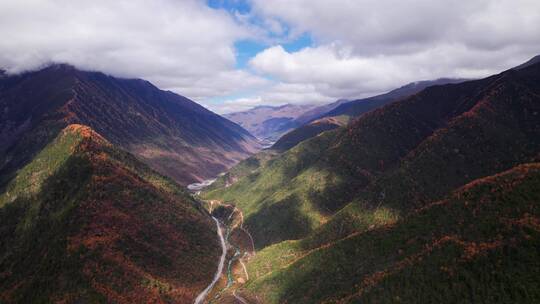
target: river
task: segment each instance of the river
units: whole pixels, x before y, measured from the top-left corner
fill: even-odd
[[[217,232],[221,245],[222,249],[222,253],[219,261],[218,268],[211,283],[196,297],[194,304],[199,304],[203,303],[206,297],[220,278],[223,271],[225,260],[226,260],[227,248],[220,222],[214,217],[211,218],[216,222]]]

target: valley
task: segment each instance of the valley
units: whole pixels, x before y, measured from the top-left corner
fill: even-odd
[[[219,260],[218,269],[212,282],[196,299],[195,303],[222,303],[235,299],[243,303],[248,303],[241,295],[237,294],[238,286],[241,286],[249,281],[249,276],[246,265],[255,254],[253,239],[251,235],[243,226],[243,213],[237,207],[217,201],[210,201],[208,202],[201,202],[212,215],[218,227],[220,227],[219,234],[223,250],[223,254]],[[222,225],[226,229],[221,229]],[[207,298],[206,302],[203,301]]]
[[[222,253],[219,259],[218,268],[211,283],[195,298],[195,304],[199,304],[203,302],[209,293],[220,278],[224,268],[225,260],[227,253],[227,246],[229,245],[226,241],[223,235],[223,232],[221,227],[221,223],[214,216],[213,219],[216,223],[216,227],[222,249]],[[228,239],[228,234],[227,237]]]
[[[498,302],[534,302],[540,296],[532,284],[539,275],[538,269],[538,198],[539,124],[538,81],[540,65],[534,64],[519,70],[511,70],[484,79],[430,87],[409,97],[370,112],[345,125],[304,140],[295,146],[285,148],[280,151],[265,150],[245,160],[202,190],[199,197],[209,202],[224,201],[233,208],[242,210],[245,227],[253,237],[256,254],[245,264],[250,280],[233,291],[248,303],[392,303],[398,299],[407,303],[423,302],[458,303],[471,291],[477,297]],[[508,290],[499,290],[489,287],[498,284],[512,287]],[[491,269],[489,274],[477,269]],[[234,303],[224,298],[220,303]],[[512,95],[519,90],[519,97]]]
[[[119,303],[163,301],[170,303],[392,303],[396,301],[454,303],[470,296],[500,302],[533,302],[540,298],[534,286],[538,271],[539,212],[540,112],[540,64],[534,63],[482,79],[429,86],[401,99],[379,105],[356,116],[325,117],[308,123],[282,136],[272,147],[255,151],[232,167],[180,187],[174,176],[163,176],[154,162],[125,150],[113,131],[103,136],[89,126],[75,123],[58,108],[46,109],[33,124],[42,134],[14,128],[17,115],[5,121],[4,141],[11,146],[3,152],[3,191],[0,197],[0,217],[2,224],[0,300],[9,303],[83,300],[93,303]],[[9,94],[21,79],[8,79],[7,92],[0,96],[12,113]],[[51,68],[70,78],[77,71],[63,66]],[[106,121],[94,120],[92,125],[105,130]],[[21,140],[10,139],[19,131]],[[509,289],[495,289],[501,283]]]
[[[0,221],[0,304],[456,304],[503,304],[540,303],[540,54],[540,0],[485,0],[477,1],[309,0],[7,1],[0,1]]]

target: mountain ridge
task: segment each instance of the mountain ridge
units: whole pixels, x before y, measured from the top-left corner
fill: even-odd
[[[308,113],[294,120],[300,125],[298,127],[286,133],[276,142],[272,148],[280,151],[284,151],[293,147],[302,141],[317,135],[325,131],[332,130],[346,124],[364,114],[414,94],[428,87],[438,85],[463,82],[466,79],[442,78],[434,80],[413,82],[390,91],[386,93],[362,99],[352,100],[339,100],[333,103],[316,108],[312,113]]]
[[[452,303],[485,299],[501,303],[516,301],[534,302],[540,295],[526,277],[538,277],[536,246],[540,239],[538,220],[538,162],[540,158],[540,62],[519,70],[512,69],[482,79],[428,87],[422,91],[364,114],[349,124],[308,139],[282,153],[262,152],[240,163],[201,194],[203,198],[227,202],[244,213],[244,228],[252,235],[258,254],[246,264],[252,280],[245,286],[238,285],[237,293],[249,300],[260,299],[265,303],[310,303],[317,302],[340,303],[393,303],[399,299],[413,303],[428,299],[432,302]],[[498,284],[509,289],[490,288]],[[519,269],[520,275],[514,276],[513,269]],[[493,269],[491,273],[483,273],[484,268]],[[454,204],[443,203],[448,200],[458,202]],[[464,263],[459,262],[461,257],[467,257]]]
[[[275,254],[299,255],[296,259],[281,262],[279,266],[264,274],[256,276],[241,292],[249,300],[264,298],[265,303],[293,302],[298,303],[326,302],[339,303],[392,303],[397,299],[409,303],[437,302],[442,303],[455,303],[471,297],[475,301],[487,300],[497,303],[512,301],[534,302],[540,295],[527,278],[539,275],[534,261],[538,254],[534,250],[539,238],[537,225],[538,209],[535,203],[539,193],[533,190],[539,185],[539,163],[531,163],[518,166],[507,171],[473,181],[456,190],[445,199],[431,203],[400,220],[383,223],[306,252],[293,253],[293,245],[289,251],[270,252],[272,248],[265,249],[249,266],[251,274],[261,269],[262,259],[270,254],[275,260],[266,260],[266,264],[279,262]],[[508,288],[497,288],[501,283]],[[311,295],[307,300],[305,294]]]
[[[212,277],[219,248],[216,237],[215,226],[207,212],[173,181],[158,174],[131,155],[118,149],[88,126],[69,124],[28,164],[20,170],[0,198],[1,241],[0,272],[0,300],[7,303],[80,302],[105,303],[124,303],[162,301],[188,302],[194,299]]]
[[[419,92],[424,89],[431,86],[462,82],[468,79],[450,78],[440,78],[435,80],[426,80],[413,82],[392,90],[386,93],[366,98],[353,100],[342,104],[330,111],[315,119],[327,117],[346,115],[356,117],[369,111],[397,100]]]
[[[38,129],[46,129],[45,125],[58,125],[53,128],[57,130],[71,123],[81,123],[92,127],[109,140],[138,156],[159,171],[174,178],[179,182],[186,184],[212,177],[259,149],[259,144],[250,134],[239,126],[207,110],[189,99],[173,93],[160,90],[148,82],[140,79],[120,79],[97,72],[84,72],[68,65],[54,65],[38,71],[5,78],[0,83],[0,104],[4,107],[0,136],[3,148],[8,147],[12,150],[17,150],[13,145],[14,141],[25,134],[38,133]],[[10,159],[10,155],[3,157]]]

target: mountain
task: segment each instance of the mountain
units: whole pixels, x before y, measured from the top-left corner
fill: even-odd
[[[458,79],[443,78],[435,80],[421,81],[410,83],[387,93],[367,98],[355,100],[343,103],[331,110],[316,118],[340,116],[343,115],[351,117],[355,117],[392,102],[404,97],[405,97],[415,94],[428,87],[438,85],[463,82],[466,79]]]
[[[533,303],[540,301],[540,294],[535,281],[540,275],[538,246],[540,242],[539,213],[540,162],[519,166],[503,173],[474,181],[456,190],[444,200],[434,202],[398,221],[383,222],[383,218],[372,228],[323,245],[312,250],[307,240],[283,244],[281,248],[271,247],[257,254],[249,265],[249,272],[255,275],[249,285],[238,294],[251,301],[264,299],[264,303]]]
[[[294,120],[308,111],[316,108],[316,105],[297,105],[288,104],[280,106],[258,106],[247,111],[225,114],[224,117],[238,124],[247,130],[256,137],[262,140],[275,141],[283,134],[299,125],[299,123]]]
[[[300,126],[283,135],[271,148],[280,151],[284,151],[293,147],[302,141],[315,136],[323,132],[337,128],[346,124],[351,120],[368,112],[398,100],[414,94],[429,86],[463,82],[463,79],[454,79],[443,78],[431,81],[421,81],[408,84],[384,94],[368,98],[350,101],[344,100],[340,100],[334,103],[316,108],[294,120]]]
[[[129,153],[120,150],[88,126],[71,124],[62,130],[22,168],[17,173],[0,195],[0,303],[189,303],[211,281],[221,249],[216,236],[216,227],[208,213],[173,181],[158,174]]]
[[[518,70],[513,69],[483,79],[428,87],[415,94],[366,113],[347,125],[326,132],[304,141],[283,153],[270,154],[266,151],[243,161],[201,195],[204,199],[228,202],[243,212],[243,228],[251,233],[257,253],[247,264],[250,281],[244,286],[238,285],[236,291],[246,299],[259,299],[265,303],[330,303],[457,302],[537,302],[540,294],[532,284],[539,275],[537,247],[540,241],[538,197],[540,149],[540,62]]]
[[[0,175],[7,175],[30,160],[34,154],[69,124],[81,124],[89,126],[114,144],[132,153],[161,173],[169,176],[183,185],[213,177],[259,149],[258,141],[239,126],[209,111],[192,101],[174,93],[160,90],[148,82],[140,79],[120,79],[97,72],[80,71],[69,65],[53,65],[42,70],[0,78],[0,165]],[[32,152],[28,147],[36,147]]]
[[[349,100],[344,99],[340,99],[332,103],[322,105],[309,110],[304,113],[295,119],[295,122],[299,125],[303,125],[318,119],[325,114],[333,110],[343,104],[350,102]]]
[[[293,147],[302,141],[308,139],[326,131],[334,129],[347,123],[351,119],[404,97],[414,94],[429,86],[466,81],[462,79],[454,79],[442,78],[435,80],[414,82],[384,94],[368,98],[350,101],[342,99],[332,103],[314,107],[307,110],[303,108],[297,113],[306,110],[294,119],[289,113],[287,118],[268,118],[272,111],[277,111],[281,114],[288,111],[297,106],[288,105],[281,107],[260,106],[248,111],[229,114],[224,116],[241,125],[258,137],[275,141],[271,148],[281,152]],[[267,121],[260,122],[262,116]]]

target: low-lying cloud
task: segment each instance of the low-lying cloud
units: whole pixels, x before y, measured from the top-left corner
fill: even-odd
[[[0,67],[13,73],[36,68],[52,62],[70,63],[82,69],[99,70],[116,76],[146,78],[165,90],[169,89],[208,105],[220,112],[228,112],[259,104],[312,103],[328,102],[341,98],[355,98],[380,93],[412,81],[445,77],[475,78],[485,76],[517,65],[540,52],[540,1],[536,0],[410,0],[250,0],[251,12],[244,14],[209,8],[203,0],[158,0],[149,2],[143,0],[93,1],[71,0],[22,0],[0,2]],[[246,68],[237,68],[234,43],[246,39],[256,40],[269,46],[250,60]],[[281,44],[305,33],[312,37],[313,44],[300,50],[288,51]]]
[[[152,1],[134,0],[58,1],[21,0],[21,1],[0,1],[0,66],[12,73],[37,68],[52,62],[69,63],[83,69],[97,70],[123,77],[137,77],[147,79],[166,89],[172,89],[187,96],[198,99],[227,94],[242,87],[260,84],[264,80],[247,72],[236,70],[234,41],[252,36],[249,30],[239,25],[225,12],[209,8],[203,1],[189,0],[162,0]]]

